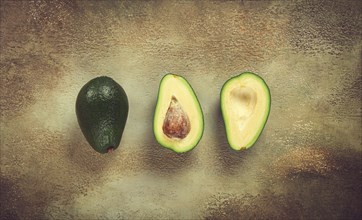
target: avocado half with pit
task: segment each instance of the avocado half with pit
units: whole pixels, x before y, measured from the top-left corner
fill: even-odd
[[[179,153],[186,152],[194,148],[198,143],[203,135],[204,125],[203,113],[195,92],[185,78],[174,74],[167,74],[162,79],[159,86],[158,96],[154,116],[154,122],[153,127],[155,138],[159,144],[174,151]]]
[[[271,100],[270,91],[264,80],[259,76],[250,72],[245,72],[226,81],[222,88],[220,98],[221,96],[221,109],[226,131],[227,138],[228,142],[232,149],[237,150],[242,150],[250,148],[255,143],[262,132],[267,121],[270,112]]]

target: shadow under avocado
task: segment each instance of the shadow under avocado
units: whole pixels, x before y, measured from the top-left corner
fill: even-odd
[[[101,173],[104,169],[116,156],[116,152],[107,153],[105,154],[101,154],[95,151],[89,144],[86,140],[82,133],[80,128],[76,120],[72,124],[68,134],[71,136],[67,145],[67,152],[66,154],[68,159],[78,168],[84,172],[89,173],[96,174]]]
[[[249,154],[252,154],[252,150],[253,148],[246,150],[237,151],[232,149],[229,145],[227,139],[224,123],[220,106],[220,100],[214,106],[213,117],[215,121],[214,123],[213,131],[215,136],[214,141],[215,139],[215,150],[217,155],[216,162],[219,167],[218,171],[224,174],[228,174],[230,175],[234,174],[239,171],[242,164],[245,158],[247,158]]]
[[[153,125],[154,111],[150,111],[148,118],[150,119],[149,125],[149,131],[144,146],[143,145],[144,150],[144,154],[142,158],[143,160],[143,169],[148,170],[152,172],[156,172],[160,174],[165,174],[170,175],[189,168],[194,164],[196,159],[194,149],[188,152],[182,153],[177,153],[160,145],[156,140],[154,136],[153,129]],[[156,100],[154,100],[154,104],[152,109],[154,110],[156,106]]]

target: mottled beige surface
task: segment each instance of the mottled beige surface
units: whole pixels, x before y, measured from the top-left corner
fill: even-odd
[[[1,1],[0,63],[1,83],[0,101],[1,121],[1,219],[115,219],[170,218],[175,219],[208,218],[243,219],[247,218],[304,219],[316,218],[329,219],[357,219],[362,217],[362,170],[362,120],[361,113],[362,5],[360,1],[271,2],[227,1],[44,1]],[[111,76],[124,87],[130,102],[130,113],[120,148],[108,155],[100,155],[89,147],[78,126],[74,109],[76,95],[83,84],[99,75]],[[177,154],[158,145],[153,137],[152,122],[159,81],[166,72],[177,73],[187,78],[198,96],[205,115],[205,133],[199,145],[189,153]],[[272,99],[271,115],[263,133],[253,148],[243,152],[233,152],[227,144],[219,105],[219,93],[222,85],[230,77],[246,70],[256,72],[265,79],[271,89]]]

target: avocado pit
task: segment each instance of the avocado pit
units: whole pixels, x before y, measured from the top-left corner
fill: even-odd
[[[165,135],[170,138],[184,139],[189,133],[191,129],[189,117],[188,116],[182,108],[182,107],[178,101],[175,96],[172,96],[169,107],[166,114],[162,128]]]

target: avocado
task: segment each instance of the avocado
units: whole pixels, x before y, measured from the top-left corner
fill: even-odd
[[[271,104],[271,97],[269,88],[263,79],[259,76],[250,72],[245,72],[226,81],[222,88],[220,96],[221,102],[221,109],[225,127],[228,142],[231,148],[235,150],[242,150],[250,148],[257,140],[263,130],[269,116]]]
[[[76,104],[76,113],[79,125],[86,139],[93,149],[100,153],[106,153],[116,149],[119,146],[128,116],[129,107],[127,95],[122,87],[110,77],[102,76],[91,80],[82,87],[77,97]]]
[[[164,147],[168,148],[178,153],[187,152],[194,148],[198,143],[203,135],[204,127],[204,122],[203,113],[195,92],[185,78],[181,76],[169,73],[164,76],[160,82],[156,107],[155,108],[153,129],[155,137],[158,143]]]

